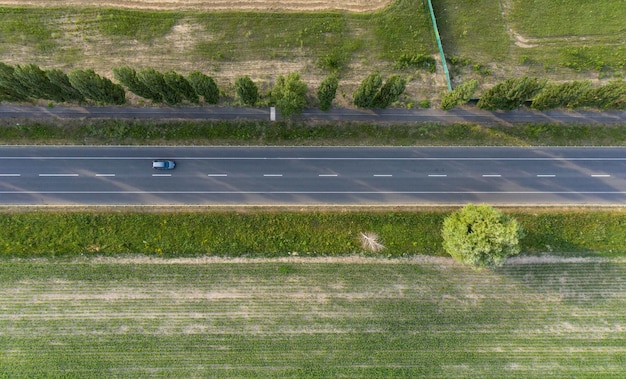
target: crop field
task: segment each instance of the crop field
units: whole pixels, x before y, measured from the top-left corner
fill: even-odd
[[[393,377],[492,377],[525,378],[567,377],[622,378],[626,361],[626,263],[623,259],[535,257],[516,258],[497,271],[473,271],[445,258],[418,256],[409,259],[389,260],[358,257],[330,258],[233,259],[195,258],[167,260],[134,256],[111,258],[35,259],[1,259],[0,264],[0,377],[128,378],[133,377],[348,377],[352,378]]]
[[[547,77],[557,80],[588,79],[593,80],[623,78],[626,73],[626,29],[623,21],[626,17],[626,8],[622,0],[605,0],[594,2],[583,0],[557,0],[551,1],[529,0],[433,0],[446,54],[450,57],[465,58],[464,67],[456,67],[457,80],[464,80],[473,76],[484,82],[493,77],[503,78],[522,74]]]

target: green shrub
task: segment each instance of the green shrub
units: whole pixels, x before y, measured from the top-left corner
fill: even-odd
[[[524,77],[520,78],[512,78],[497,84],[483,94],[477,105],[480,109],[491,110],[512,110],[520,107],[527,101],[531,100],[546,84],[548,80],[535,78]]]
[[[398,69],[415,68],[428,70],[429,72],[434,73],[436,70],[436,61],[433,57],[423,54],[408,54],[404,53],[394,62],[394,69]]]
[[[123,85],[130,91],[141,97],[152,100],[156,102],[161,102],[162,98],[161,93],[148,86],[141,80],[137,76],[136,70],[128,66],[113,68],[114,78]]]
[[[100,76],[90,69],[88,70],[82,70],[78,69],[72,71],[68,74],[68,78],[72,86],[84,96],[85,98],[101,104],[113,104],[120,105],[126,102],[124,89],[119,85],[112,82],[108,79]]]
[[[258,102],[259,98],[258,88],[254,82],[247,76],[243,76],[236,79],[235,83],[235,87],[237,95],[242,102],[246,105],[254,106]]]
[[[64,100],[60,93],[60,89],[53,85],[46,74],[46,72],[34,64],[29,64],[25,65],[16,65],[13,74],[16,81],[19,82],[20,86],[30,98],[52,100],[60,102]]]
[[[145,68],[138,71],[137,77],[140,82],[154,94],[153,100],[157,102],[161,99],[168,104],[174,105],[180,103],[182,100],[182,95],[176,90],[169,86],[166,82],[163,74],[153,68]]]
[[[456,86],[451,92],[446,93],[442,96],[441,103],[441,108],[445,110],[451,109],[459,105],[463,105],[469,101],[478,87],[478,81],[473,79]]]
[[[188,80],[191,85],[197,94],[203,97],[204,101],[209,104],[217,104],[219,101],[219,89],[213,78],[210,77],[198,71],[192,71],[188,76]]]
[[[453,213],[444,220],[442,231],[443,246],[447,253],[460,262],[477,267],[490,267],[502,265],[507,257],[518,254],[520,250],[519,242],[523,234],[521,226],[515,219],[502,213],[487,205],[477,205],[469,204],[460,210]]]
[[[626,109],[626,82],[617,80],[596,88],[590,88],[584,92],[574,104],[575,107],[591,107],[603,109]]]
[[[168,71],[163,76],[166,84],[171,90],[177,93],[184,98],[193,103],[198,103],[199,99],[198,95],[187,79],[181,75],[176,72],[172,71]]]
[[[307,85],[300,78],[299,73],[289,73],[286,77],[280,75],[277,79],[276,83],[272,90],[272,101],[274,101],[278,110],[282,116],[289,117],[295,114],[299,114],[306,105],[306,99]]]
[[[28,99],[30,95],[29,91],[21,85],[21,83],[14,77],[15,67],[0,62],[0,98],[11,101],[19,101]]]
[[[333,101],[335,97],[338,86],[339,81],[337,75],[331,74],[324,79],[321,83],[319,88],[317,94],[320,104],[320,109],[326,111],[330,109]]]
[[[389,77],[376,94],[372,102],[372,107],[377,108],[386,108],[399,99],[399,98],[405,90],[406,86],[406,80],[402,78],[397,75],[392,75],[394,76]]]
[[[64,101],[73,102],[81,102],[85,101],[84,96],[72,86],[66,73],[58,69],[46,70],[46,74],[51,83],[58,88],[60,94]]]
[[[551,109],[559,107],[572,107],[591,86],[591,81],[573,81],[559,84],[555,83],[547,83],[545,87],[536,95],[532,102],[532,107],[541,110]]]
[[[344,67],[348,57],[346,53],[339,49],[335,49],[327,54],[318,59],[318,67],[334,72],[341,70]]]
[[[374,102],[374,99],[378,91],[382,85],[382,76],[378,73],[372,73],[367,77],[363,80],[353,95],[353,101],[356,106],[362,108],[371,108]]]

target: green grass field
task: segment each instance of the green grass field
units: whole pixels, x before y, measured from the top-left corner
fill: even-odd
[[[620,378],[626,364],[626,336],[624,310],[626,306],[626,262],[614,260],[542,258],[513,261],[497,271],[472,271],[443,258],[416,257],[409,260],[392,261],[345,258],[334,261],[254,260],[242,261],[202,260],[162,261],[130,256],[113,259],[41,260],[0,260],[0,377],[63,378],[200,377],[301,378],[338,377],[360,378],[473,377],[542,378],[551,377]]]
[[[434,5],[446,54],[450,57],[466,58],[466,67],[453,67],[453,71],[460,79],[474,76],[485,82],[490,80],[487,70],[494,76],[501,77],[518,76],[522,74],[549,77],[558,80],[593,78],[607,79],[622,78],[626,70],[626,47],[624,43],[626,32],[623,21],[626,17],[626,8],[622,0],[606,0],[595,2],[580,0],[531,1],[523,0],[434,0]]]
[[[19,64],[36,63],[44,67],[79,68],[93,68],[98,72],[109,74],[112,68],[120,65],[182,71],[200,70],[215,75],[218,79],[247,74],[256,77],[269,78],[289,72],[276,72],[276,65],[291,63],[294,68],[306,67],[309,75],[322,75],[330,69],[346,69],[349,64],[351,69],[342,73],[348,77],[355,70],[366,76],[374,68],[391,72],[394,61],[404,54],[435,54],[435,49],[430,23],[421,1],[399,0],[383,10],[367,13],[331,12],[185,12],[145,11],[98,8],[22,8],[0,7],[0,18],[9,21],[0,23],[0,61]]]

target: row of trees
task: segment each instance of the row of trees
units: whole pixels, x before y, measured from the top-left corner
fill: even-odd
[[[89,100],[99,104],[122,104],[126,102],[124,88],[108,79],[100,76],[92,70],[74,70],[67,74],[58,69],[44,70],[33,64],[10,66],[0,62],[0,100],[19,101],[42,99],[60,102],[82,102]]]
[[[44,70],[33,64],[12,66],[0,63],[0,100],[18,101],[40,99],[62,102],[77,102],[92,101],[99,104],[122,104],[126,102],[125,89],[140,97],[159,103],[175,105],[183,102],[217,104],[220,98],[220,91],[214,79],[198,71],[191,72],[186,77],[174,71],[160,72],[151,67],[138,70],[128,66],[113,68],[114,78],[119,84],[97,74],[92,70],[75,70],[67,74],[58,69]],[[384,84],[380,74],[374,73],[364,79],[354,94],[354,104],[363,108],[386,108],[399,98],[406,88],[406,80],[396,75],[389,77]],[[285,76],[279,76],[274,86],[269,93],[270,102],[276,105],[282,115],[287,116],[299,113],[308,103],[306,95],[308,88],[297,73],[292,73]],[[245,105],[254,106],[260,101],[259,87],[246,75],[235,80],[235,92],[239,100]],[[321,82],[317,92],[319,104],[322,110],[330,109],[337,92],[339,80],[336,74],[331,74]]]
[[[183,102],[217,104],[222,96],[214,79],[198,71],[191,72],[186,77],[174,71],[162,73],[152,68],[145,68],[138,71],[128,66],[113,68],[114,78],[119,84],[97,74],[92,70],[73,70],[67,74],[59,69],[44,70],[33,64],[11,66],[0,62],[0,100],[21,101],[40,99],[62,102],[79,102],[91,101],[97,104],[124,104],[126,90],[155,103],[178,104]],[[591,81],[577,81],[562,83],[550,83],[545,79],[523,77],[510,79],[497,84],[482,95],[476,106],[486,110],[510,110],[518,108],[527,103],[535,109],[543,110],[561,107],[575,108],[586,107],[605,109],[626,109],[626,81],[614,81],[599,87],[593,87]],[[398,75],[391,75],[385,82],[379,73],[373,73],[364,79],[353,94],[353,103],[359,108],[386,108],[398,100],[406,88],[406,80]],[[266,97],[285,117],[300,113],[310,102],[307,98],[308,87],[296,72],[284,76],[279,76]],[[442,96],[441,107],[445,110],[467,103],[472,97],[478,87],[477,80],[469,80]],[[235,93],[241,104],[255,106],[261,98],[258,86],[247,76],[235,79]],[[332,73],[322,81],[317,92],[317,99],[322,110],[329,110],[336,95],[340,79]]]
[[[586,107],[604,109],[626,109],[626,81],[613,81],[602,86],[593,87],[591,81],[576,81],[561,83],[550,83],[545,79],[522,77],[520,78],[512,78],[497,84],[485,92],[480,98],[477,104],[479,108],[487,110],[512,110],[518,108],[527,103],[533,108],[540,110],[554,109],[559,107],[576,108]],[[467,103],[472,97],[478,86],[478,82],[473,79],[458,86],[452,91],[442,96],[441,108],[446,110]]]
[[[138,71],[128,66],[113,68],[114,78],[119,84],[97,74],[92,70],[74,70],[67,74],[58,69],[44,70],[33,64],[11,66],[0,62],[0,100],[15,101],[27,101],[39,99],[61,102],[79,103],[90,101],[100,104],[125,104],[127,90],[140,97],[159,103],[175,105],[183,102],[217,104],[220,98],[220,91],[214,79],[198,71],[191,72],[186,77],[174,71],[160,72],[152,68],[145,68]],[[292,73],[286,76],[279,76],[274,86],[269,93],[270,103],[276,105],[282,115],[286,117],[299,113],[308,104],[306,95],[308,88],[297,73]],[[235,90],[237,98],[245,105],[254,106],[260,101],[259,87],[247,76],[235,79]],[[338,87],[338,77],[331,75],[322,82],[318,91],[320,106],[324,111],[330,109]]]
[[[145,68],[138,71],[128,66],[113,68],[114,78],[123,85],[131,92],[141,97],[151,100],[156,103],[166,103],[170,105],[175,105],[187,101],[193,103],[199,103],[201,96],[207,104],[217,104],[219,100],[219,90],[216,83],[212,78],[197,71],[193,71],[186,77],[174,71],[170,71],[162,73],[152,68]]]

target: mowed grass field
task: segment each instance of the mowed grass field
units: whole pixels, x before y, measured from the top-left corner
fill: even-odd
[[[196,377],[312,378],[325,377],[366,378],[418,377],[475,378],[544,378],[548,377],[621,378],[626,366],[626,261],[597,258],[517,258],[495,271],[474,271],[445,258],[417,256],[406,260],[369,259],[357,257],[304,259],[227,260],[206,258],[166,260],[131,256],[114,258],[36,259],[4,259],[0,261],[0,377],[126,378],[137,377],[191,378]]]
[[[465,66],[453,68],[459,82],[470,77],[478,78],[482,82],[488,82],[495,77],[506,78],[523,74],[551,78],[557,80],[588,79],[600,79],[607,80],[623,78],[626,73],[626,23],[626,7],[623,0],[605,0],[593,2],[585,0],[555,0],[551,1],[531,0],[433,0],[444,48],[448,57],[466,58],[472,61]],[[481,65],[490,71],[491,75],[485,75],[485,70],[475,65]]]

